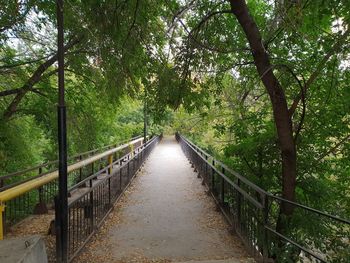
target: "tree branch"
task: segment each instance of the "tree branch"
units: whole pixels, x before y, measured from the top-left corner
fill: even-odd
[[[53,55],[51,54],[46,56],[45,56],[37,59],[25,61],[20,62],[8,65],[4,65],[0,66],[0,69],[7,69],[16,67],[30,64],[38,62],[44,59],[46,59]]]
[[[3,97],[16,94],[20,92],[21,92],[22,89],[20,88],[16,88],[18,89],[6,90],[0,92],[0,97]]]
[[[32,90],[33,86],[38,83],[41,79],[44,72],[57,61],[57,54],[56,54],[40,65],[35,71],[32,75],[16,94],[17,94],[10,104],[4,112],[3,117],[3,119],[7,120],[11,118],[11,116],[15,113],[18,106],[24,97],[28,92]],[[78,38],[68,43],[64,48],[64,52],[65,52],[69,49],[75,45],[80,42],[81,38]]]
[[[294,136],[294,140],[296,143],[297,137],[298,137],[300,132],[305,118],[306,108],[306,92],[305,88],[300,81],[297,76],[289,66],[285,64],[278,64],[274,66],[277,67],[277,66],[285,68],[290,74],[291,74],[298,84],[300,89],[301,98],[303,109],[302,107],[302,112],[301,117],[299,123],[296,127],[295,135]]]
[[[346,40],[348,36],[350,33],[350,26],[343,35],[336,42],[323,58],[318,64],[316,68],[304,85],[303,92],[305,93],[320,74],[322,70],[325,66],[329,59],[340,49],[342,45]],[[302,92],[300,92],[294,100],[290,108],[289,109],[289,113],[291,117],[294,114],[299,103],[302,98]]]
[[[188,34],[188,36],[194,43],[200,47],[210,51],[224,54],[228,54],[233,53],[239,51],[250,51],[250,49],[248,48],[238,48],[227,50],[223,50],[213,47],[209,47],[209,46],[204,44],[196,38],[193,34],[194,29],[193,28],[190,32],[188,29],[181,19],[179,19],[179,21],[182,26]],[[198,26],[199,25],[195,26],[198,27]]]
[[[232,14],[232,11],[230,10],[221,10],[219,11],[215,11],[208,14],[203,18],[202,19],[197,25],[197,26],[192,29],[190,33],[190,34],[196,31],[199,31],[200,27],[206,23],[210,18],[219,14]]]
[[[139,7],[139,0],[136,1],[136,6],[134,12],[133,20],[131,26],[130,25],[125,41],[124,39],[123,48],[124,48],[126,44],[126,43],[129,38],[131,34],[131,32],[135,25],[137,16],[137,12]]]
[[[0,27],[0,33],[1,33],[9,29],[15,25],[15,24],[19,22],[24,21],[25,18],[31,9],[32,8],[27,8],[24,12],[24,13],[18,16],[16,16],[10,21],[9,22],[7,25],[4,25]]]

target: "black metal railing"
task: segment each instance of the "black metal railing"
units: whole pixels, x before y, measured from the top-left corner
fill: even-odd
[[[6,207],[3,218],[4,220],[4,230],[6,233],[6,229],[30,215],[46,213],[48,209],[48,207],[53,206],[54,198],[57,194],[58,190],[58,180],[57,178],[39,187],[26,192],[6,202]],[[57,171],[57,160],[56,160],[21,171],[0,177],[3,186],[0,190],[0,193],[7,190],[13,189],[14,187],[22,185],[38,178],[46,176],[51,173]],[[100,153],[112,149],[118,148],[119,150],[113,153],[113,159],[115,160],[128,153],[143,143],[140,135],[139,137],[132,138],[131,141],[124,141],[120,143],[110,145],[97,149],[75,155],[69,158],[69,163],[70,165],[87,159]],[[99,172],[108,165],[108,160],[109,156],[105,156],[102,158],[98,159],[68,173],[68,187],[72,187],[87,178]],[[19,179],[14,182],[10,182],[13,178]],[[6,180],[9,180],[9,184],[5,184]],[[130,144],[129,142],[135,142]]]
[[[69,237],[68,256],[70,261],[75,257],[101,224],[111,210],[113,205],[127,187],[143,163],[161,138],[161,136],[156,136],[146,143],[136,148],[131,152],[114,161],[113,163],[106,166],[97,172],[70,188],[71,197],[68,203],[68,228]],[[79,192],[75,193],[78,188]]]
[[[186,155],[218,204],[229,223],[240,237],[248,250],[255,258],[264,262],[350,262],[350,221],[317,210],[273,195],[265,191],[208,154],[193,143],[178,133],[176,133],[176,137]],[[295,207],[293,216],[290,220],[288,233],[281,233],[276,230],[280,207],[283,201]],[[301,217],[308,218],[310,225],[306,227],[299,223]]]

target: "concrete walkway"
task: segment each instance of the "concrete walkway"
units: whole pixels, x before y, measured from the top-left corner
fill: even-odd
[[[201,181],[194,172],[179,146],[173,137],[166,137],[153,151],[143,168],[105,222],[100,232],[87,246],[75,262],[215,262],[255,262],[248,257],[239,239],[229,234],[227,224],[220,213],[216,211],[214,202],[205,192],[205,188],[201,185]]]

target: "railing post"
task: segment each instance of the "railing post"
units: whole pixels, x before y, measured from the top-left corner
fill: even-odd
[[[221,191],[220,197],[221,195],[221,202],[224,207],[225,199],[224,201],[225,197],[225,184],[224,186],[225,181],[224,177],[221,177],[221,189],[220,193]],[[222,167],[222,174],[225,175],[225,169],[226,168]]]
[[[132,144],[130,144],[130,150],[132,159],[133,158],[135,154],[134,147],[134,145]]]
[[[108,174],[112,174],[113,166],[112,168],[113,162],[113,154],[111,154],[110,156],[109,154],[108,161],[109,166],[108,170]]]

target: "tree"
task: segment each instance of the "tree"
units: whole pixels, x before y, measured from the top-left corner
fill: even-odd
[[[124,2],[102,1],[65,2],[65,62],[67,95],[69,148],[70,153],[83,151],[129,137],[140,131],[139,119],[132,120],[127,118],[138,111],[140,106],[137,101],[140,90],[139,80],[146,80],[154,69],[159,67],[159,62],[165,42],[164,38],[165,24],[164,20],[169,12],[165,5],[147,1],[132,0]],[[57,66],[56,41],[56,1],[27,0],[25,1],[9,1],[0,9],[0,117],[2,125],[7,127],[20,126],[21,121],[28,121],[31,126],[37,126],[52,148],[45,144],[43,154],[33,154],[37,157],[31,159],[33,164],[40,160],[55,159],[55,148],[56,118],[53,108],[57,100],[56,81]],[[1,149],[4,156],[13,161],[17,155],[10,154],[13,141],[6,141],[6,136],[15,129],[9,128],[1,135],[7,143]],[[24,135],[25,149],[31,151],[28,146],[33,137]],[[120,120],[122,111],[127,120],[125,124]],[[127,112],[122,110],[120,103],[126,103]],[[12,171],[15,167],[7,167],[4,171]],[[29,165],[23,163],[25,168]]]
[[[322,160],[322,165],[328,163],[322,157],[337,149],[332,161],[342,163],[343,170],[347,170],[342,156],[347,154],[348,140],[347,108],[348,95],[340,83],[347,74],[340,61],[348,56],[348,15],[349,3],[345,1],[281,1],[271,2],[238,0],[222,2],[201,1],[191,2],[182,8],[183,12],[174,19],[184,31],[182,49],[177,56],[186,70],[185,77],[191,79],[195,77],[207,80],[212,78],[215,90],[227,92],[228,86],[235,92],[231,101],[236,106],[232,108],[232,122],[213,126],[218,134],[232,134],[229,142],[224,143],[228,157],[242,158],[242,167],[258,182],[289,200],[305,201],[320,207],[321,203],[316,201],[329,183],[334,170],[326,164],[329,176],[326,180],[323,175],[325,171],[313,167],[318,160]],[[293,207],[282,201],[277,227],[278,231],[285,234],[294,234],[292,222]],[[317,124],[321,118],[329,126],[336,127],[330,134]],[[336,90],[344,97],[336,98],[330,94],[331,90]],[[228,75],[235,79],[229,86],[224,83]],[[318,189],[311,189],[316,180],[310,178],[325,179],[318,182]],[[276,185],[269,175],[272,170],[278,180]],[[279,148],[280,158],[274,154],[275,146]],[[327,201],[322,198],[324,207],[330,209]],[[347,214],[346,209],[340,209],[341,213]],[[333,109],[335,105],[343,105],[338,109]],[[330,117],[332,113],[338,112],[337,116]],[[227,112],[223,110],[220,119]],[[325,114],[329,117],[321,116],[318,112]],[[332,146],[328,145],[327,141],[332,141]],[[239,110],[243,105],[245,112]],[[270,100],[267,104],[266,94]]]

